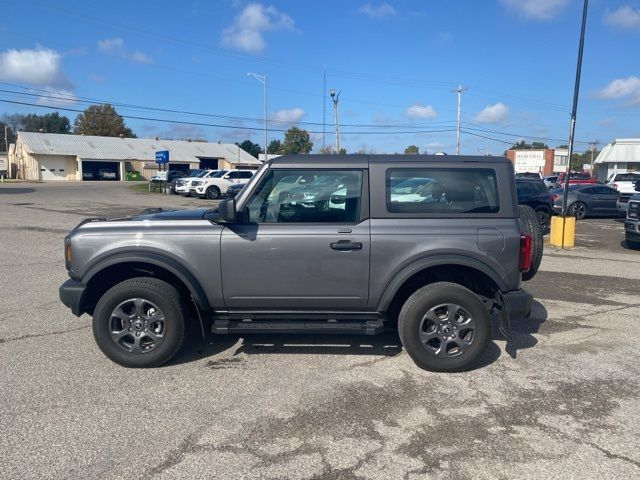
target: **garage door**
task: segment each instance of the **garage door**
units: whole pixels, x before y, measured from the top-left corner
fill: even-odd
[[[67,165],[66,159],[44,159],[40,160],[40,172],[42,180],[66,180],[67,173],[66,170]]]

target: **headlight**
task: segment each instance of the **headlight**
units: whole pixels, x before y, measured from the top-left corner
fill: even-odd
[[[190,185],[195,186],[199,186],[203,184],[203,182],[201,181],[195,181]]]
[[[638,202],[629,202],[628,208],[630,209],[628,210],[638,210],[640,205],[640,203]]]

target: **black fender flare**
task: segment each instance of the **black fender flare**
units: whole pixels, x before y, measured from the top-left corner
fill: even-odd
[[[81,283],[86,285],[97,274],[106,268],[115,265],[123,263],[144,263],[160,267],[168,271],[177,277],[188,289],[200,313],[208,311],[210,307],[207,297],[204,291],[197,280],[190,271],[174,258],[167,256],[166,251],[161,254],[153,251],[137,251],[123,250],[125,251],[112,252],[95,260],[91,266],[82,277]]]
[[[377,311],[382,312],[387,311],[396,294],[403,284],[413,275],[423,270],[434,267],[446,265],[458,265],[473,268],[483,273],[493,280],[498,287],[500,291],[508,291],[507,286],[495,270],[485,263],[472,257],[455,254],[439,254],[415,260],[395,274],[393,278],[389,281],[378,303]]]

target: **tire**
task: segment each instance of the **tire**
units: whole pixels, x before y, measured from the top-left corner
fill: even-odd
[[[588,210],[587,205],[584,203],[579,201],[570,205],[568,210],[569,214],[573,216],[578,220],[583,220],[587,216]]]
[[[550,225],[551,212],[545,207],[539,207],[535,212],[538,223],[542,231],[543,235],[549,231]]]
[[[134,368],[156,367],[169,361],[178,353],[184,343],[186,331],[185,314],[186,310],[183,300],[175,288],[162,280],[146,277],[140,277],[124,281],[111,288],[100,298],[95,309],[93,319],[93,332],[97,345],[110,360],[125,367]]]
[[[533,278],[536,274],[539,268],[542,259],[544,246],[543,233],[541,229],[535,212],[531,207],[524,205],[518,205],[519,220],[521,233],[531,237],[531,265],[528,271],[522,273],[522,280],[527,281]]]
[[[400,312],[398,319],[399,334],[404,347],[416,365],[423,369],[438,372],[449,372],[464,371],[475,365],[486,350],[490,340],[491,328],[489,311],[479,297],[466,288],[454,283],[438,282],[418,289],[407,299]],[[460,319],[466,319],[465,324],[460,324]]]
[[[210,186],[212,187],[208,187],[205,193],[206,198],[209,199],[218,199],[220,196],[220,189],[216,186]]]

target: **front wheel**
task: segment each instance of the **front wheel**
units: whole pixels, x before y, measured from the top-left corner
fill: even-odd
[[[183,345],[186,331],[185,322],[185,307],[178,291],[172,286],[164,281],[153,278],[140,277],[124,281],[111,288],[100,298],[94,312],[93,321],[93,331],[96,342],[104,354],[114,362],[126,367],[139,368],[159,366],[173,358]]]
[[[489,311],[477,295],[463,286],[447,282],[438,282],[421,288],[412,294],[402,307],[398,320],[399,334],[403,345],[409,355],[420,368],[438,372],[452,372],[465,370],[473,366],[480,358],[488,347],[491,329]]]
[[[207,199],[216,199],[220,197],[220,193],[221,193],[219,188],[215,186],[210,186],[212,187],[207,188],[205,195]]]
[[[569,207],[569,211],[570,215],[574,216],[577,220],[581,220],[585,218],[587,214],[587,205],[582,202],[575,202]]]

